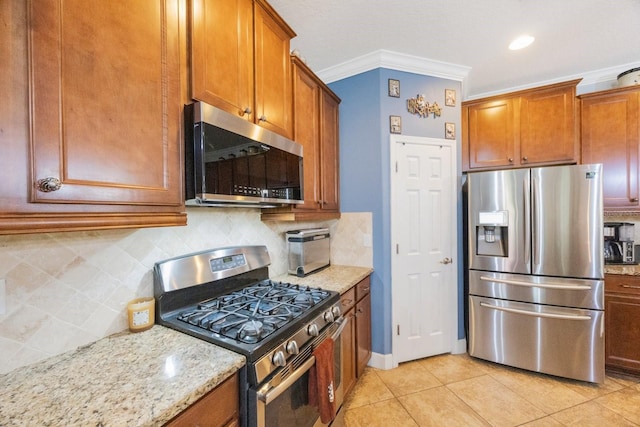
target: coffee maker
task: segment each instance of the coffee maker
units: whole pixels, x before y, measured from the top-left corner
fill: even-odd
[[[630,223],[614,222],[606,222],[604,225],[604,258],[606,264],[635,264],[634,249],[634,224]]]

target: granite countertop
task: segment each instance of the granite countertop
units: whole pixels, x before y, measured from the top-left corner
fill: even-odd
[[[640,275],[640,265],[614,265],[610,264],[604,266],[604,270],[605,274],[631,275]]]
[[[48,425],[83,426],[154,426],[166,423],[245,365],[245,358],[241,355],[160,325],[154,325],[151,329],[138,333],[122,332],[77,349],[13,371],[0,376],[0,426]],[[372,272],[372,268],[345,266],[331,266],[323,270],[303,278],[291,275],[281,275],[272,279],[345,293]]]
[[[286,274],[272,278],[275,280],[325,289],[339,292],[341,294],[347,291],[373,272],[373,269],[368,267],[361,267],[334,265],[330,265],[329,267],[304,277]]]
[[[77,349],[13,371],[0,377],[0,426],[40,426],[156,426],[168,421],[245,365],[243,356],[174,330],[156,325],[147,331],[136,333],[122,332]]]

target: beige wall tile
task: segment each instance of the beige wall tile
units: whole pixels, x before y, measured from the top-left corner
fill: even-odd
[[[0,236],[0,278],[6,278],[6,313],[0,316],[0,362],[0,374],[47,357],[63,352],[127,328],[126,304],[134,298],[153,295],[153,280],[152,269],[155,262],[192,252],[211,248],[249,244],[260,244],[268,247],[272,263],[269,270],[271,276],[285,274],[287,270],[287,252],[284,234],[287,230],[322,226],[330,228],[332,236],[332,264],[372,267],[372,248],[364,245],[363,234],[372,234],[371,213],[344,213],[340,220],[298,223],[262,222],[258,209],[224,209],[188,208],[188,225],[184,227],[168,227],[133,230],[117,230]]]

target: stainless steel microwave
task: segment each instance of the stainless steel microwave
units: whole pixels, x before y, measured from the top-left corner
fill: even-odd
[[[185,105],[185,192],[187,205],[204,206],[275,207],[303,202],[303,149],[300,144],[227,112],[202,102]]]

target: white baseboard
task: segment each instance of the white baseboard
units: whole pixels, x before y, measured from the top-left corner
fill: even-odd
[[[454,354],[463,354],[467,352],[467,344],[466,339],[462,338],[464,339],[459,339],[454,346],[451,353]]]
[[[372,352],[372,355],[367,365],[371,367],[383,370],[388,370],[397,367],[393,362],[393,354],[383,354]],[[467,352],[467,346],[466,339],[460,339],[456,341],[453,350],[452,348],[451,354],[463,354]]]
[[[373,352],[371,357],[367,365],[379,369],[386,370],[394,368],[393,361],[392,354],[382,354]]]

